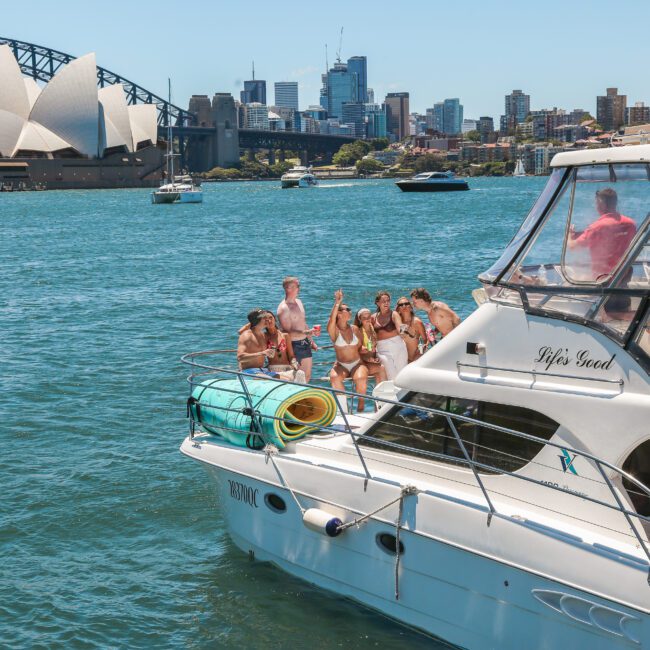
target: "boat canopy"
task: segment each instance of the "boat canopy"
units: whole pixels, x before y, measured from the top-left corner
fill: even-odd
[[[605,150],[560,154],[554,158],[552,176],[526,218],[498,261],[478,278],[487,286],[487,293],[491,300],[520,305],[530,313],[580,322],[601,331],[627,348],[650,371],[650,185],[650,147],[626,147],[616,150]]]

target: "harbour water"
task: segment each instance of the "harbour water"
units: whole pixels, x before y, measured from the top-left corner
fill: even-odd
[[[475,276],[495,260],[543,186],[545,179],[472,178],[470,192],[443,194],[402,194],[390,180],[327,182],[309,190],[281,190],[278,183],[205,184],[203,205],[152,206],[147,189],[0,194],[0,406],[2,435],[0,533],[0,646],[12,648],[178,647],[189,648],[358,648],[381,647],[438,648],[442,645],[339,598],[302,583],[266,564],[249,561],[228,539],[216,495],[203,470],[177,452],[185,431],[186,369],[178,362],[181,353],[235,346],[237,330],[253,306],[275,308],[282,297],[281,280],[286,274],[299,275],[310,324],[326,323],[335,290],[341,287],[353,309],[372,305],[375,291],[387,288],[395,299],[422,285],[465,317],[475,308],[469,292],[478,285]]]

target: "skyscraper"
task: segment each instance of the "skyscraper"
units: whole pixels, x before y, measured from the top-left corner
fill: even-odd
[[[345,102],[342,106],[341,122],[345,124],[349,124],[353,125],[353,135],[357,138],[366,138],[365,118],[365,105],[360,102]]]
[[[625,123],[625,118],[627,99],[627,95],[618,95],[618,88],[606,88],[606,96],[597,96],[597,122],[602,126],[604,130],[613,130],[617,129]]]
[[[443,126],[442,131],[449,135],[453,135],[461,133],[463,118],[463,107],[458,98],[452,98],[450,99],[445,99],[443,103]]]
[[[388,93],[385,99],[387,119],[387,131],[394,136],[396,140],[401,140],[409,135],[409,92],[400,92],[398,93]]]
[[[477,129],[479,132],[481,139],[481,144],[485,144],[489,143],[492,138],[492,134],[494,133],[494,122],[492,117],[488,116],[481,116],[478,121]]]
[[[258,103],[266,105],[266,80],[253,80],[244,81],[244,90],[240,92],[240,100],[242,104]]]
[[[505,96],[505,114],[501,118],[501,131],[505,133],[516,128],[516,126],[524,121],[530,111],[530,96],[525,94],[520,90],[513,90],[511,94]]]
[[[275,106],[290,108],[295,111],[299,111],[298,90],[298,83],[285,81],[286,82],[275,82],[274,86],[275,96]]]
[[[334,65],[323,77],[323,89],[321,92],[321,103],[324,98],[326,101],[326,108],[328,112],[328,118],[341,118],[343,103],[358,102],[358,87],[357,74],[348,70],[347,64],[337,61]]]
[[[367,73],[367,60],[366,56],[354,56],[349,58],[347,64],[348,72],[353,73],[357,75],[357,101],[364,103],[368,103]]]

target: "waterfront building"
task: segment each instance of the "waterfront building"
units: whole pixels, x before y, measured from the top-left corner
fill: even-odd
[[[543,109],[531,112],[530,114],[532,125],[532,136],[535,140],[544,141],[552,138],[553,133],[556,128],[563,125],[568,124],[569,120],[568,116],[564,110],[555,108],[551,109]]]
[[[188,111],[196,115],[196,126],[207,127],[213,126],[211,117],[212,109],[210,100],[207,95],[192,95],[189,101]]]
[[[478,122],[479,121],[471,119],[465,118],[464,117],[461,128],[461,133],[465,134],[466,133],[477,130]]]
[[[240,92],[240,99],[242,104],[247,104],[258,103],[266,105],[266,80],[255,80],[254,78],[251,80],[244,81],[244,90]]]
[[[585,139],[589,136],[589,129],[585,126],[581,124],[567,124],[556,127],[553,131],[552,136],[553,139],[561,142],[570,143]]]
[[[644,102],[636,102],[634,106],[626,108],[626,125],[630,126],[646,124],[650,123],[650,106],[645,106]]]
[[[264,104],[258,102],[254,102],[246,105],[245,110],[245,128],[248,129],[269,130],[269,120],[268,107]]]
[[[345,102],[342,107],[341,122],[351,126],[353,136],[360,139],[365,139],[366,135],[365,120],[365,104],[360,102]]]
[[[510,131],[514,131],[517,125],[523,122],[530,111],[530,96],[524,93],[519,89],[515,89],[509,94],[505,96],[505,115],[501,115],[501,133],[506,136]]]
[[[597,97],[597,122],[607,131],[616,130],[625,124],[625,119],[627,100],[627,95],[618,95],[618,88],[606,88],[606,95]]]
[[[561,152],[563,148],[554,146],[549,144],[536,146],[534,150],[534,175],[545,175],[549,174],[550,168],[550,164],[555,154]]]
[[[280,107],[285,107],[297,111],[299,110],[298,87],[298,82],[284,81],[274,83],[275,106]]]
[[[385,99],[386,112],[387,118],[387,130],[397,141],[401,140],[409,135],[409,92],[399,92],[397,93],[388,93]]]
[[[478,121],[477,128],[479,132],[481,139],[481,144],[486,144],[492,141],[496,141],[496,137],[494,129],[494,121],[492,117],[488,116],[481,116]]]
[[[461,133],[463,118],[463,108],[458,98],[453,98],[443,100],[443,132],[449,135],[453,135]]]
[[[368,103],[367,72],[367,56],[353,56],[348,59],[347,64],[347,69],[350,74],[356,74],[357,84],[356,101],[364,103]]]

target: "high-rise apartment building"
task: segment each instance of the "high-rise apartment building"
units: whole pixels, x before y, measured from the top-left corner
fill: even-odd
[[[650,106],[645,106],[644,102],[636,102],[634,106],[626,109],[626,124],[630,126],[645,124],[650,124]]]
[[[284,81],[286,82],[275,82],[274,86],[275,96],[275,106],[289,108],[295,111],[299,111],[298,88],[298,82]]]
[[[386,112],[387,116],[387,132],[393,135],[396,140],[401,140],[409,135],[409,92],[399,92],[397,93],[388,93],[385,99]]]
[[[491,143],[491,141],[495,140],[494,131],[494,121],[492,117],[488,116],[481,116],[478,121],[477,129],[480,135],[481,140],[481,144],[486,144]]]
[[[347,65],[348,72],[357,76],[357,102],[368,103],[367,72],[367,56],[354,56],[348,59]]]
[[[501,116],[501,129],[502,133],[507,133],[516,129],[516,126],[524,121],[530,111],[530,96],[522,92],[522,90],[513,90],[511,94],[505,96],[505,115]]]
[[[242,104],[260,103],[266,105],[266,80],[253,80],[244,81],[244,90],[240,92],[240,100]]]
[[[245,118],[245,128],[252,129],[269,130],[269,112],[267,106],[258,102],[254,102],[246,105]]]
[[[625,124],[625,118],[627,99],[627,95],[618,95],[618,88],[606,88],[606,96],[597,96],[597,122],[602,126],[604,130],[614,130]]]

